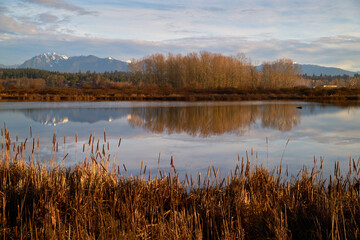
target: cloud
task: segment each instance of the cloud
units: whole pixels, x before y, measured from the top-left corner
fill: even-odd
[[[184,4],[180,3],[177,1],[172,1],[174,2],[169,1],[165,3],[163,2],[165,1],[123,1],[119,2],[117,1],[115,5],[127,8],[144,9],[149,9],[158,10],[162,11],[167,10],[171,11],[179,9],[184,9]]]
[[[70,11],[76,12],[81,15],[96,15],[97,13],[92,11],[88,11],[81,7],[71,4],[68,3],[62,0],[22,0],[29,3],[32,3],[48,7],[58,9],[62,9]]]
[[[57,16],[45,13],[41,14],[38,14],[38,18],[40,22],[45,23],[54,23],[58,22],[59,18]]]
[[[0,13],[4,13],[8,11],[8,8],[4,6],[0,6]]]
[[[253,64],[259,64],[263,61],[272,61],[281,58],[290,58],[297,62],[302,63],[317,64],[327,66],[334,66],[341,67],[347,70],[359,71],[358,60],[360,56],[360,38],[349,36],[341,36],[330,38],[322,38],[310,40],[283,40],[275,39],[256,41],[247,38],[239,37],[209,37],[187,38],[168,41],[154,41],[96,38],[78,37],[70,35],[51,35],[43,33],[39,35],[28,37],[25,39],[14,39],[10,42],[0,42],[0,63],[6,64],[7,60],[14,59],[10,64],[19,63],[43,52],[53,51],[70,56],[94,54],[100,57],[106,57],[111,56],[117,59],[124,60],[135,58],[139,58],[156,53],[161,53],[186,54],[190,52],[207,51],[224,54],[225,55],[234,56],[238,53],[243,53],[253,61]],[[28,53],[25,57],[24,52]]]
[[[155,53],[185,53],[204,50],[229,55],[235,55],[241,51],[257,63],[267,60],[274,60],[280,58],[290,58],[297,62],[319,64],[327,66],[336,66],[358,71],[360,67],[359,60],[360,36],[358,31],[360,23],[357,14],[360,5],[351,0],[345,0],[340,3],[333,0],[320,0],[315,3],[309,0],[297,1],[276,0],[271,2],[264,0],[247,1],[243,0],[235,1],[199,0],[178,2],[174,0],[165,1],[157,0],[120,1],[113,0],[101,1],[87,1],[79,0],[75,3],[68,0],[5,0],[0,7],[0,52],[8,55],[0,56],[0,61],[5,63],[11,59],[17,62],[50,50],[70,55],[85,54],[93,54],[105,57],[109,55],[125,60],[133,57],[138,58]],[[13,46],[11,52],[7,46]]]
[[[21,23],[17,21],[10,17],[0,14],[0,33],[7,33],[14,34],[18,33],[29,34],[35,34],[39,31],[38,30],[35,25],[28,23]]]
[[[221,12],[226,10],[224,8],[216,7],[205,7],[207,8],[203,8],[203,10],[213,12]]]

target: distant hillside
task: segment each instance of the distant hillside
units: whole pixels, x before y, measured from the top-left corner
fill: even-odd
[[[54,53],[48,54],[42,54],[34,57],[24,62],[23,64],[19,65],[19,68],[31,68],[51,71],[66,72],[74,73],[79,72],[88,72],[86,71],[102,73],[106,71],[128,71],[128,63],[111,58],[99,58],[95,56],[91,55],[87,56],[79,56],[69,57],[62,55]]]
[[[360,72],[354,72],[345,70],[338,68],[330,67],[326,67],[317,65],[303,64],[297,64],[301,67],[302,73],[303,74],[312,75],[316,75],[318,76],[322,74],[323,75],[335,76],[342,75],[348,75],[352,77],[356,74],[360,74]],[[263,69],[262,68],[262,65],[260,65],[255,68],[259,70]]]
[[[339,68],[331,67],[325,67],[316,65],[304,64],[299,64],[302,70],[302,74],[313,75],[332,75],[330,76],[344,75],[355,76],[353,75],[358,73],[354,72],[353,72],[345,70]]]
[[[16,64],[18,65],[8,65],[0,64],[0,68],[16,68],[20,65]]]

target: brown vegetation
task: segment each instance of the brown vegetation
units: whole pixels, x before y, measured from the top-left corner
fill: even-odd
[[[299,65],[295,64],[289,59],[281,59],[270,62],[263,62],[261,66],[256,67],[245,55],[241,54],[234,56],[226,56],[204,51],[199,53],[194,52],[186,55],[160,54],[156,54],[145,57],[139,60],[133,60],[129,65],[129,71],[125,72],[116,71],[112,72],[99,73],[87,71],[86,73],[66,73],[54,72],[36,69],[0,69],[0,83],[6,88],[34,88],[38,89],[51,88],[110,88],[117,89],[125,86],[136,87],[148,87],[171,88],[179,90],[184,88],[201,90],[214,89],[227,89],[231,88],[240,90],[278,89],[282,88],[303,87],[322,87],[325,85],[330,85],[335,87],[360,88],[360,77],[357,73],[352,77],[347,75],[339,76],[328,76],[324,75],[316,76],[301,75],[301,70]]]
[[[170,164],[173,169],[168,172],[158,171],[152,173],[142,164],[138,176],[128,176],[126,166],[122,169],[110,165],[105,133],[100,143],[90,136],[88,144],[84,145],[85,160],[71,169],[62,167],[62,163],[56,164],[58,140],[54,134],[51,162],[39,163],[34,157],[40,148],[35,139],[22,142],[11,140],[6,125],[2,130],[2,152],[0,159],[0,237],[7,239],[202,239],[360,239],[360,160],[350,159],[348,175],[341,174],[339,165],[335,164],[334,174],[327,179],[322,176],[323,160],[318,167],[315,160],[312,171],[301,169],[297,177],[289,177],[286,171],[281,166],[273,171],[251,164],[249,159],[239,162],[231,173],[224,178],[215,167],[209,167],[207,175],[194,178],[186,175],[183,181],[180,181],[172,160]]]
[[[172,101],[222,101],[245,100],[296,100],[319,101],[329,102],[350,101],[354,103],[359,102],[360,98],[360,89],[335,88],[337,89],[314,88],[271,89],[247,90],[241,90],[232,88],[224,89],[192,89],[186,88],[180,89],[176,89],[168,87],[161,88],[156,86],[137,87],[126,85],[118,88],[92,88],[91,86],[83,88],[55,88],[37,89],[13,88],[8,88],[0,92],[0,101],[125,101],[163,100]]]
[[[195,53],[191,53],[185,56],[181,55],[175,55],[170,54],[166,57],[161,54],[156,54],[137,61],[133,61],[129,66],[131,74],[130,81],[137,86],[149,85],[168,86],[175,88],[181,88],[188,87],[194,89],[224,89],[228,88],[243,89],[276,88],[280,88],[291,87],[299,85],[301,77],[299,76],[300,72],[298,66],[288,59],[282,59],[277,61],[264,63],[262,72],[257,70],[244,55],[239,55],[235,57],[229,57],[219,54],[215,54],[207,52],[202,52],[199,54]]]
[[[335,79],[329,82],[349,88],[320,89],[309,88],[325,82],[324,76],[320,76],[316,81],[299,75],[300,71],[298,66],[288,59],[282,59],[271,62],[264,62],[260,71],[243,55],[231,57],[205,52],[191,53],[186,56],[169,54],[165,56],[161,54],[155,54],[133,62],[129,66],[131,72],[91,73],[62,73],[31,69],[0,69],[0,76],[0,101],[91,101],[148,100],[168,100],[189,101],[214,100],[218,101],[235,100],[257,100],[290,99],[325,101],[359,101],[359,76],[343,79]]]

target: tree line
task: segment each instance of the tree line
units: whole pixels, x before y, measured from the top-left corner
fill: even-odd
[[[138,85],[149,85],[168,86],[176,88],[187,88],[203,89],[226,88],[249,89],[270,88],[284,88],[293,87],[302,83],[301,80],[299,67],[293,63],[291,59],[282,59],[271,62],[264,62],[260,70],[250,63],[252,62],[241,54],[234,56],[225,56],[208,52],[194,53],[186,55],[177,55],[169,54],[166,56],[162,54],[155,54],[133,62],[129,66],[131,75],[130,79],[133,84]]]
[[[302,76],[306,79],[311,80],[311,86],[314,87],[321,87],[325,85],[330,85],[339,87],[354,88],[360,88],[360,75],[356,74],[352,77],[348,75],[335,75],[337,76],[323,75],[322,74],[318,76],[316,75],[304,75]]]
[[[194,52],[186,55],[160,54],[154,54],[138,60],[133,60],[129,65],[129,71],[125,72],[115,71],[111,72],[99,73],[89,71],[85,73],[64,73],[33,69],[0,69],[0,90],[6,88],[102,88],[121,88],[129,86],[138,87],[160,87],[180,89],[186,88],[191,89],[220,89],[233,88],[241,90],[270,89],[289,88],[300,86],[313,87],[327,85],[335,85],[341,87],[360,88],[360,75],[355,75],[354,77],[344,76],[315,76],[301,75],[301,68],[289,59],[281,59],[269,62],[263,62],[262,65],[256,67],[245,55],[241,54],[234,56],[226,56],[219,54],[204,51],[199,53]]]
[[[89,71],[85,73],[62,73],[36,69],[27,68],[25,69],[0,69],[0,83],[3,88],[73,88],[107,87],[112,88],[117,86],[121,82],[126,82],[128,78],[128,73],[119,71],[101,73],[91,72]]]

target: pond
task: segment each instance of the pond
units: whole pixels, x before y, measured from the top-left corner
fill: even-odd
[[[324,158],[324,169],[327,174],[334,168],[334,162],[339,161],[343,172],[347,172],[350,158],[358,159],[360,155],[360,110],[358,106],[343,107],[327,104],[290,101],[251,101],[247,102],[4,102],[0,103],[0,120],[2,124],[6,123],[13,144],[20,144],[27,140],[30,144],[35,138],[35,146],[39,138],[39,149],[35,151],[34,158],[40,161],[55,159],[60,161],[66,156],[64,164],[70,167],[90,155],[91,151],[95,152],[99,139],[99,153],[105,152],[110,163],[116,162],[124,172],[123,163],[127,169],[127,174],[139,174],[141,162],[154,172],[158,169],[169,170],[171,157],[180,176],[186,173],[195,175],[201,172],[206,174],[209,166],[218,167],[223,175],[229,174],[242,159],[249,159],[252,165],[262,165],[272,170],[280,165],[287,166],[291,175],[296,175],[303,166],[311,169],[315,158],[320,166],[320,159]],[[95,146],[87,151],[90,134]],[[53,152],[53,143],[54,133],[56,133],[57,151]],[[30,147],[27,147],[28,155],[31,155]],[[30,125],[33,139],[30,135]],[[122,142],[118,147],[120,137]]]

